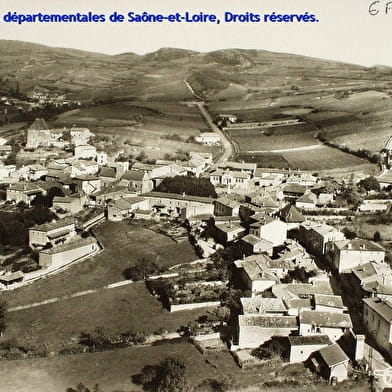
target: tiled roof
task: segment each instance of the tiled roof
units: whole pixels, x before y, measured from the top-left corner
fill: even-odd
[[[340,344],[335,343],[335,344],[330,345],[319,350],[319,353],[321,357],[324,361],[329,367],[335,366],[341,363],[350,361],[349,360],[349,358],[342,349],[339,345]]]
[[[321,344],[330,345],[331,343],[330,338],[326,335],[311,335],[307,336],[289,336],[288,339],[290,343],[291,346],[312,345],[323,345]]]
[[[384,301],[379,298],[375,297],[370,297],[372,298],[367,298],[363,299],[363,302],[367,305],[383,318],[385,320],[389,323],[392,323],[392,306],[391,302],[387,301]]]
[[[329,307],[338,308],[342,309],[345,308],[343,304],[343,302],[341,296],[333,295],[315,294],[314,297],[315,304],[317,307],[317,305]]]
[[[48,130],[49,128],[46,122],[43,118],[36,118],[34,122],[33,122],[29,128],[29,130]]]
[[[74,224],[74,221],[70,219],[65,219],[63,220],[59,220],[55,222],[52,222],[46,223],[32,227],[30,230],[40,231],[47,232],[54,230]]]
[[[375,242],[363,239],[355,239],[353,240],[349,240],[335,241],[334,244],[338,249],[348,251],[346,250],[359,251],[368,251],[385,252],[384,248],[380,245],[375,243]]]
[[[242,298],[240,299],[244,313],[245,314],[253,314],[274,313],[282,313],[286,312],[286,307],[281,299],[273,298],[253,297],[255,298]]]
[[[311,310],[305,310],[300,312],[299,317],[300,324],[319,325],[324,327],[335,328],[352,328],[352,322],[349,314],[328,312],[323,312]]]
[[[255,326],[265,328],[286,328],[295,329],[298,327],[297,322],[297,318],[294,316],[279,316],[257,315],[238,315],[240,328],[242,326]]]

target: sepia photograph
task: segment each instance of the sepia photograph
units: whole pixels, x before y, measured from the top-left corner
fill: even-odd
[[[0,392],[319,392],[392,392],[392,46],[391,42],[392,0],[370,0],[144,0],[0,0]]]

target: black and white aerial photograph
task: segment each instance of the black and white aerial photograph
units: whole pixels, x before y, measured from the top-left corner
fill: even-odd
[[[0,392],[318,392],[392,392],[392,43],[392,1],[382,0],[112,0],[0,0]]]

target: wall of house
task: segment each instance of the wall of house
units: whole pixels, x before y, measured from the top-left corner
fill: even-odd
[[[331,342],[336,342],[340,337],[344,335],[345,330],[342,328],[336,328],[326,327],[320,326],[319,329],[315,329],[312,325],[308,324],[300,323],[299,332],[299,334],[303,336],[316,335],[326,335],[330,338]]]
[[[72,262],[78,259],[94,252],[98,250],[98,243],[92,243],[94,244],[89,243],[89,244],[82,245],[76,248],[57,253],[52,253],[40,252],[39,257],[39,265],[45,268],[50,266],[53,268],[58,268],[62,266]]]
[[[340,272],[353,268],[359,265],[365,264],[371,261],[383,262],[385,257],[385,252],[372,251],[366,250],[340,250],[335,247],[333,254],[333,264],[336,269]]]
[[[391,324],[383,318],[376,312],[365,303],[364,304],[364,311],[363,316],[364,324],[367,334],[373,337],[379,347],[387,352],[391,354],[390,347],[390,341],[392,344],[392,333]]]
[[[67,225],[48,231],[34,230],[33,228],[29,230],[29,245],[32,249],[34,245],[43,246],[47,244],[49,242],[51,242],[49,238],[48,239],[48,235],[52,235],[60,232],[64,230],[68,230],[71,232],[64,237],[69,238],[76,234],[75,227],[75,223],[70,223],[72,224]]]
[[[238,344],[239,348],[257,348],[262,344],[269,340],[274,336],[288,336],[297,329],[289,328],[267,328],[256,326],[245,326],[239,325],[239,340]]]
[[[329,344],[316,344],[312,345],[304,345],[292,346],[290,347],[290,351],[289,362],[292,363],[303,362],[308,359],[311,354],[321,349],[322,348],[327,346]]]
[[[259,237],[264,239],[273,243],[273,246],[278,246],[283,244],[287,238],[287,224],[281,221],[277,220],[264,226],[260,227]]]
[[[330,371],[330,375],[329,380],[331,381],[334,376],[337,380],[337,382],[340,382],[346,380],[348,377],[348,371],[347,369],[348,365],[347,363],[343,363],[341,364],[340,364],[331,368]]]

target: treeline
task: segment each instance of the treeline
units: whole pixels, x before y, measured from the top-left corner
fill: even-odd
[[[155,190],[160,192],[181,194],[185,193],[186,195],[206,197],[212,197],[216,199],[217,195],[214,187],[210,180],[205,178],[190,177],[184,176],[176,176],[174,177],[168,177],[163,180],[161,184],[157,186]]]

